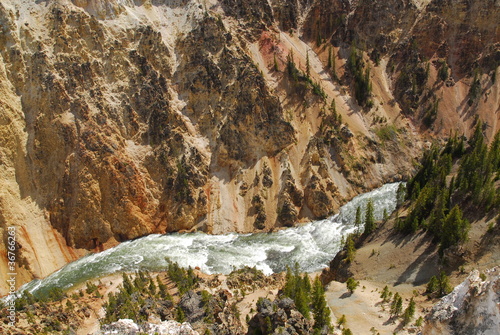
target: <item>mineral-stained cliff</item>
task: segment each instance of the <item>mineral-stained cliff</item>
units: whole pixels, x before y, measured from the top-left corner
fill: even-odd
[[[452,293],[442,298],[433,308],[426,318],[426,324],[423,330],[424,334],[497,334],[500,327],[500,269],[496,267],[480,275],[479,271],[476,270],[471,273],[468,278],[454,289]]]
[[[499,62],[498,5],[495,1],[368,1],[148,0],[78,0],[28,1],[0,0],[0,230],[5,241],[7,226],[17,226],[18,285],[30,278],[44,276],[86,252],[152,233],[199,230],[211,233],[265,231],[331,215],[343,202],[360,192],[390,180],[401,179],[411,173],[423,146],[422,136],[445,137],[450,129],[468,134],[477,114],[486,122],[489,137],[498,127],[499,85],[495,78]],[[359,88],[352,64],[346,64],[354,49],[356,63],[368,79],[370,104],[360,108],[354,97]],[[2,249],[0,268],[6,270],[6,249]],[[3,276],[0,287],[5,292]]]

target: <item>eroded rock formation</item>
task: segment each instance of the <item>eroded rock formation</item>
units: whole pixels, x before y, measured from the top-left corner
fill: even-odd
[[[409,175],[423,146],[420,133],[441,137],[454,128],[467,134],[476,114],[486,121],[488,135],[496,130],[498,117],[493,112],[499,101],[498,84],[489,79],[498,64],[498,36],[493,33],[491,22],[498,22],[493,3],[476,1],[453,12],[453,2],[399,1],[389,4],[352,1],[272,1],[264,5],[259,1],[135,1],[63,0],[40,2],[1,0],[0,5],[0,161],[0,229],[5,240],[7,226],[17,226],[18,285],[34,277],[42,277],[87,252],[152,233],[198,230],[213,233],[265,231],[331,215],[345,201],[362,191]],[[366,68],[371,67],[372,108],[360,108],[352,97],[353,77],[345,63],[356,40]],[[436,80],[442,59],[446,56],[455,86],[442,85]],[[418,72],[407,71],[408,82],[399,79],[407,65],[425,70],[425,59],[430,60],[427,80],[417,81]],[[439,100],[432,126],[422,127],[421,117]],[[468,105],[468,85],[478,79],[481,90]],[[416,60],[405,55],[412,40],[417,41]],[[478,64],[478,76],[463,72],[472,64]],[[471,59],[457,53],[465,44],[471,51]],[[435,49],[424,47],[428,39],[435,40]],[[0,269],[6,270],[6,257],[1,258]],[[442,29],[442,34],[427,34],[432,29]],[[329,51],[335,65],[328,64]],[[2,276],[1,293],[6,290]]]

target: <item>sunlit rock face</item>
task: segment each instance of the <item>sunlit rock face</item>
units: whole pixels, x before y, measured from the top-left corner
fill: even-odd
[[[459,333],[470,334],[496,334],[500,328],[500,312],[499,308],[500,294],[500,268],[496,267],[488,271],[481,277],[479,271],[475,270],[470,274],[468,278],[454,289],[452,293],[442,298],[433,308],[426,318],[426,324],[423,331],[424,334],[455,334]]]
[[[453,2],[395,1],[390,6],[378,1],[370,12],[363,2],[334,1],[326,10],[324,1],[222,1],[92,0],[22,1],[2,0],[0,4],[0,224],[4,237],[8,226],[17,226],[18,285],[36,277],[44,277],[90,250],[100,250],[151,233],[199,230],[212,233],[267,231],[329,216],[354,195],[389,182],[409,177],[423,148],[422,136],[445,138],[453,128],[468,134],[477,114],[488,124],[485,133],[492,134],[497,128],[495,109],[499,102],[498,83],[490,83],[492,65],[498,57],[498,38],[489,22],[497,22],[491,2],[476,1],[453,12]],[[355,102],[353,77],[345,63],[355,39],[366,68],[371,67],[373,108],[364,110]],[[411,92],[399,79],[403,68],[424,68],[427,60],[430,65],[429,78],[418,92]],[[479,69],[482,97],[465,104],[474,75],[463,72],[472,64]],[[436,81],[440,61],[447,57],[453,81],[449,87]],[[437,98],[441,107],[431,129],[422,126],[421,119]],[[432,35],[436,49],[425,48],[430,28],[443,31]],[[471,51],[471,57],[460,56],[457,49],[465,44]],[[334,59],[335,72],[327,62],[329,51]],[[1,277],[0,293],[6,293],[5,278]],[[0,268],[7,270],[7,258],[3,256]],[[290,73],[290,62],[294,63],[299,72]],[[476,34],[465,34],[468,30],[482,33],[479,40]],[[381,20],[385,11],[391,19]],[[417,47],[407,48],[414,39]]]

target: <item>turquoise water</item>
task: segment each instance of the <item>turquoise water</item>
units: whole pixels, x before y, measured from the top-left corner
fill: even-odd
[[[165,269],[167,265],[167,258],[185,267],[198,267],[207,274],[218,273],[227,273],[245,266],[255,267],[267,274],[283,271],[287,266],[292,266],[297,262],[303,272],[313,272],[326,267],[339,250],[342,237],[355,231],[354,222],[356,209],[359,205],[363,210],[368,200],[373,199],[376,219],[381,219],[385,208],[390,215],[396,206],[396,194],[399,183],[392,183],[370,192],[356,197],[341,208],[338,214],[324,220],[315,221],[303,226],[291,228],[272,233],[211,235],[200,233],[157,235],[151,235],[132,241],[125,242],[113,248],[99,253],[91,254],[69,264],[42,280],[35,280],[23,286],[20,290],[27,290],[33,293],[42,293],[56,286],[65,289],[88,280],[121,271],[133,271],[140,270],[155,271]]]

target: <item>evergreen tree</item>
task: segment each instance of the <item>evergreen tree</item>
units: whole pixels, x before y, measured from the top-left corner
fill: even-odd
[[[124,273],[122,274],[123,280],[123,287],[128,294],[131,295],[134,291],[134,287],[132,283],[126,273]]]
[[[447,61],[443,61],[442,60],[440,69],[438,71],[438,76],[442,81],[446,81],[446,78],[447,80],[449,75],[448,70],[448,66],[446,62]]]
[[[396,293],[393,298],[393,300],[391,304],[391,315],[394,316],[398,316],[401,314],[402,310],[402,299],[398,292]]]
[[[405,310],[403,316],[403,320],[404,324],[408,324],[414,316],[415,312],[415,308],[416,306],[413,297],[410,300],[408,307]]]
[[[337,321],[338,327],[344,326],[343,325],[346,323],[347,319],[346,321],[346,316],[343,314]]]
[[[356,210],[356,214],[355,221],[356,232],[359,233],[361,225],[361,209],[359,205]]]
[[[157,292],[157,288],[152,278],[149,278],[149,290],[150,294],[154,296]]]
[[[354,260],[356,251],[354,240],[353,241],[352,235],[348,235],[346,242],[345,249],[346,247],[346,260],[347,262],[351,262]]]
[[[332,46],[330,45],[328,49],[328,55],[327,68],[331,69],[332,67]]]
[[[397,202],[397,207],[400,207],[403,203],[405,199],[406,193],[406,188],[403,183],[400,183],[398,187],[396,196]]]
[[[438,293],[439,297],[441,297],[448,294],[452,291],[452,288],[449,282],[449,278],[448,277],[444,271],[441,271],[438,280]]]
[[[470,226],[468,221],[464,219],[461,211],[458,205],[455,205],[446,217],[443,222],[442,226],[441,247],[440,245],[441,250],[453,245],[466,241],[468,233]]]
[[[290,267],[288,265],[286,269],[285,281],[285,285],[283,289],[283,294],[288,297],[292,299],[294,299],[295,295],[296,285],[296,280]]]
[[[437,291],[439,286],[438,281],[436,277],[437,276],[432,276],[429,281],[426,287],[426,293],[432,294],[433,293]]]
[[[182,323],[186,321],[186,318],[185,313],[181,307],[179,305],[176,310],[176,321],[180,323]]]
[[[355,290],[358,286],[359,284],[360,283],[353,278],[351,277],[347,279],[346,284],[347,288],[351,294],[354,293]]]
[[[364,232],[365,234],[369,234],[373,232],[374,231],[376,227],[374,215],[374,210],[373,203],[372,199],[370,199],[367,204],[365,218],[365,227]]]
[[[330,310],[327,304],[324,289],[318,275],[314,281],[312,291],[312,300],[311,302],[314,319],[314,328],[321,330],[325,327],[331,328]]]
[[[386,285],[381,293],[380,297],[384,303],[389,301],[390,296],[389,293],[390,293],[387,285]]]
[[[306,77],[309,78],[310,78],[310,67],[309,54],[307,50],[306,55]]]
[[[304,290],[304,292],[308,295],[310,294],[312,289],[311,284],[309,277],[307,273],[304,273],[302,279],[302,286]]]
[[[308,304],[308,297],[305,292],[302,286],[300,285],[299,285],[295,294],[295,299],[294,299],[296,306],[297,309],[304,317],[309,318],[309,314],[310,312]]]

